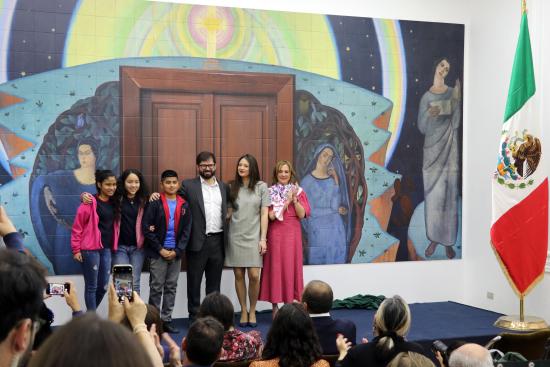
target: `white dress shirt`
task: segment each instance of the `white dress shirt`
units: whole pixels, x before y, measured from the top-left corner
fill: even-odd
[[[206,227],[206,234],[218,233],[223,231],[222,212],[222,199],[220,189],[216,178],[214,177],[214,182],[211,186],[207,182],[201,175],[200,179],[205,211]]]

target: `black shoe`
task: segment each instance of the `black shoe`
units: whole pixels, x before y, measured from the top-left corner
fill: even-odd
[[[170,323],[165,322],[163,325],[163,330],[171,334],[178,334],[179,332],[179,330]]]

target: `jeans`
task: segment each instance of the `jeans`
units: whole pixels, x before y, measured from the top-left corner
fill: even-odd
[[[166,260],[160,256],[158,259],[151,259],[150,264],[150,294],[148,303],[158,308],[160,312],[162,321],[169,323],[172,319],[172,312],[174,307],[176,296],[177,284],[181,267],[181,259]],[[162,309],[161,306],[161,297],[162,299]]]
[[[111,249],[107,248],[108,249],[94,250],[81,250],[83,261],[82,265],[85,284],[84,296],[87,310],[90,311],[94,311],[101,302],[106,292],[111,269]]]
[[[133,269],[133,290],[140,294],[140,284],[141,274],[145,256],[143,247],[140,249],[134,246],[119,245],[117,251],[113,253],[113,265],[124,264],[128,264],[132,265]]]

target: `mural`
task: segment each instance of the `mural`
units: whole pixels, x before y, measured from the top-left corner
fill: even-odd
[[[124,140],[121,125],[121,67],[192,70],[217,70],[264,75],[279,74],[294,75],[293,124],[287,125],[292,139],[292,155],[301,183],[313,204],[313,215],[303,223],[305,264],[364,263],[368,262],[461,259],[461,230],[462,104],[464,25],[294,13],[162,3],[138,0],[120,0],[114,8],[110,0],[2,0],[0,16],[5,27],[0,38],[0,156],[0,199],[24,236],[28,248],[55,274],[78,273],[69,251],[69,232],[81,191],[93,191],[92,173],[95,168],[109,168],[119,172],[123,165]]]

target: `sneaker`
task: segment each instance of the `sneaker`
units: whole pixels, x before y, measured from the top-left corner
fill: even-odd
[[[164,332],[166,332],[172,334],[178,334],[179,332],[179,330],[170,323],[166,322],[163,324],[163,328]]]

